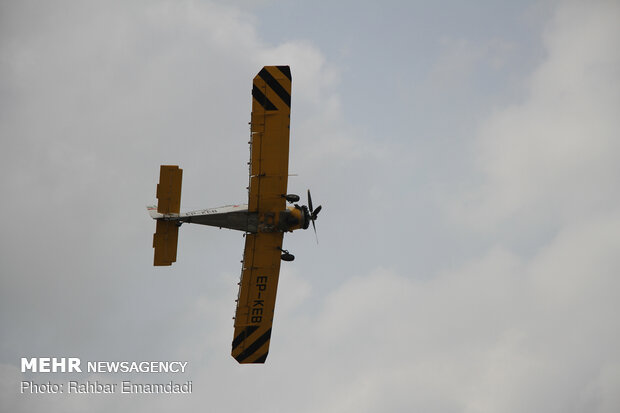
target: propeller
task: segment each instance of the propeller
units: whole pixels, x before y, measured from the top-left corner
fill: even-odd
[[[318,245],[318,236],[316,231],[315,220],[316,220],[318,215],[322,208],[321,204],[316,209],[313,209],[312,200],[311,195],[309,189],[307,191],[308,200],[308,204],[310,216],[310,220],[311,220],[315,235]]]

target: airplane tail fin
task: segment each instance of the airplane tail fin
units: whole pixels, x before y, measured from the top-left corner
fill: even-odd
[[[157,220],[156,225],[156,231],[153,238],[154,258],[154,266],[168,266],[176,261],[178,238],[178,223],[175,221],[169,221],[162,218],[167,214],[179,214],[180,210],[181,187],[182,181],[182,169],[175,165],[162,165],[160,169],[160,180],[157,186],[157,192],[158,204],[155,212],[154,208],[148,207],[151,217]]]

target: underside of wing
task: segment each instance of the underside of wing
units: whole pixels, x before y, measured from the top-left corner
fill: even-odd
[[[282,195],[286,194],[288,177],[289,137],[291,93],[291,74],[289,66],[266,66],[253,78],[252,99],[251,135],[250,183],[249,188],[249,211],[254,212],[283,210],[285,206],[285,201]]]
[[[242,274],[241,278],[235,318],[235,328],[232,346],[232,356],[240,363],[264,363],[267,357],[270,341],[279,275],[281,249],[283,237],[283,232],[246,234],[246,238]]]
[[[291,91],[291,75],[289,66],[264,66],[253,80],[252,95],[250,175],[248,210],[249,214],[257,214],[257,233],[247,233],[244,254],[243,266],[235,318],[235,328],[232,345],[232,356],[240,363],[264,363],[269,350],[281,259],[283,233],[277,229],[278,214],[286,208],[285,196],[287,190]]]

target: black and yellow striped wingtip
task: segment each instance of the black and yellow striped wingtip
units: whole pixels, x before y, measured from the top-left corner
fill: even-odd
[[[289,66],[264,66],[261,70],[255,77],[253,82],[252,95],[256,102],[260,104],[265,111],[284,110],[290,110],[291,100],[291,72]]]
[[[268,353],[271,334],[271,328],[264,329],[257,326],[247,326],[240,331],[235,337],[232,344],[232,356],[241,364],[252,364],[265,363]]]

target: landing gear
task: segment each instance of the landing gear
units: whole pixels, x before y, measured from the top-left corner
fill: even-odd
[[[298,195],[294,194],[289,194],[285,195],[281,195],[290,203],[298,202],[300,199],[300,197]]]
[[[289,262],[294,260],[295,259],[294,255],[291,254],[287,252],[286,252],[281,255],[281,259],[284,261],[289,261]]]
[[[288,250],[283,250],[282,248],[278,247],[278,249],[282,252],[281,257],[282,260],[285,261],[289,262],[294,260],[295,258],[293,254],[290,254]]]

